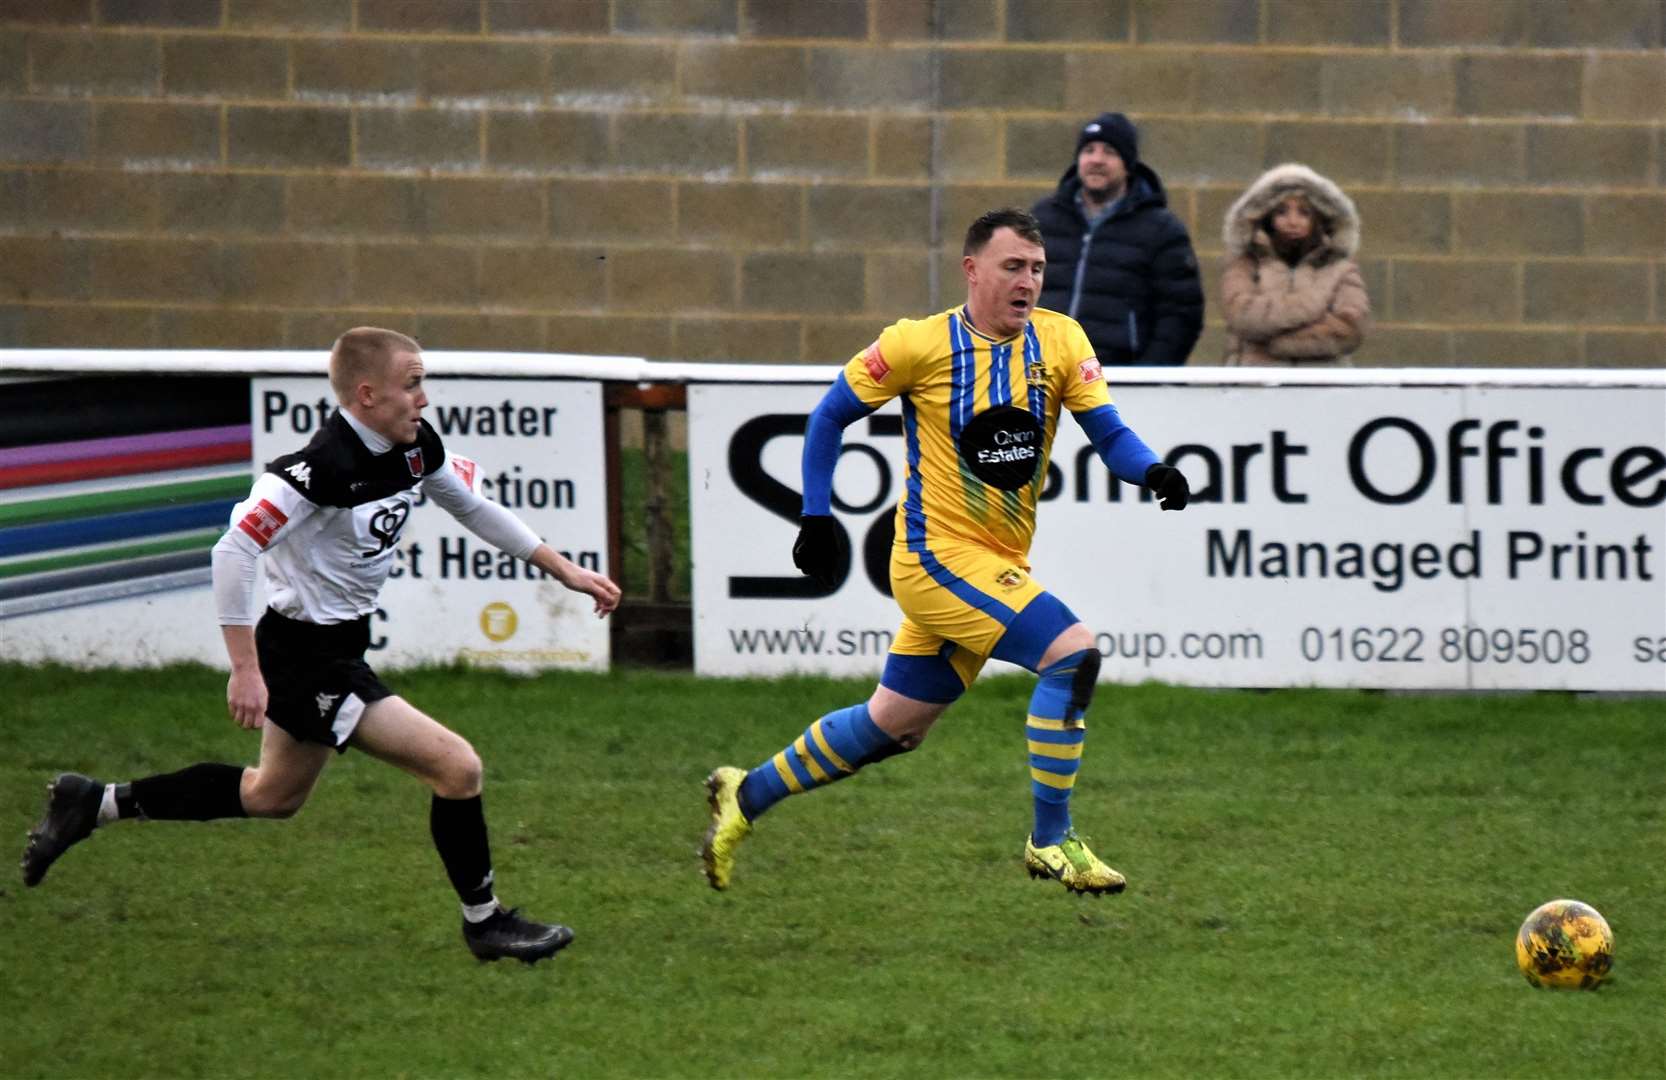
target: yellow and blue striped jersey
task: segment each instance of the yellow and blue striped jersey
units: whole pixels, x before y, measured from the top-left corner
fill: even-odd
[[[1087,336],[1075,320],[1050,310],[1035,309],[1022,334],[1004,341],[994,340],[975,329],[961,307],[919,320],[903,319],[885,329],[873,344],[850,360],[842,374],[856,397],[870,409],[901,396],[906,446],[905,485],[896,516],[896,548],[919,551],[939,543],[973,543],[1023,563],[1034,535],[1036,512],[1061,407],[1079,413],[1112,404],[1104,378]],[[1043,428],[1042,456],[1032,481],[1015,492],[984,484],[969,470],[957,451],[961,431],[976,415],[1001,404],[1027,410]]]

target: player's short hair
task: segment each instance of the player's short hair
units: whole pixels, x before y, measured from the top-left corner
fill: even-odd
[[[974,255],[986,245],[997,230],[1004,227],[1011,229],[1022,238],[1037,245],[1044,245],[1040,224],[1036,217],[1027,210],[1014,207],[1005,207],[987,211],[976,219],[967,230],[962,255]]]
[[[332,345],[329,368],[330,382],[340,405],[350,404],[355,388],[361,381],[378,376],[391,357],[401,352],[420,353],[421,347],[413,338],[395,331],[373,327],[356,327],[342,334]]]

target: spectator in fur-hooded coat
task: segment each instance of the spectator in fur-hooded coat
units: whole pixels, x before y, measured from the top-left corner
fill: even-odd
[[[1266,171],[1233,203],[1224,220],[1223,237],[1229,258],[1222,280],[1222,299],[1229,338],[1226,360],[1229,365],[1284,366],[1349,363],[1348,356],[1360,346],[1370,321],[1369,299],[1354,256],[1359,244],[1360,222],[1354,204],[1335,183],[1301,164],[1283,164]]]

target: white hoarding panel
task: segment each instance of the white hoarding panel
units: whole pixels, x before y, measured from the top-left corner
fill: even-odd
[[[825,390],[816,386],[694,386],[688,388],[691,548],[696,673],[718,675],[770,674],[797,671],[860,674],[879,671],[898,617],[886,583],[890,517],[902,485],[900,409],[894,403],[847,429],[833,491],[840,522],[850,535],[854,561],[847,581],[832,597],[816,598],[814,585],[794,568],[790,555],[800,509],[800,457],[806,418]],[[876,528],[881,535],[873,542],[881,556],[871,567],[863,555]]]
[[[1111,481],[1072,419],[1060,424],[1032,556],[1033,573],[1098,633],[1105,678],[1202,685],[1666,690],[1666,393],[1651,389],[1400,387],[1232,387],[1144,385],[1112,388],[1126,421],[1191,480],[1195,500],[1184,513],[1162,513],[1139,489]],[[716,674],[785,672],[877,673],[898,616],[885,583],[889,520],[902,484],[900,421],[894,404],[849,428],[835,482],[835,508],[856,552],[849,577],[831,597],[819,598],[792,566],[804,418],[820,398],[820,387],[721,387],[690,388],[690,444],[697,671]]]
[[[225,647],[216,617],[206,569],[184,581],[172,582],[152,577],[147,583],[147,591],[124,596],[103,593],[89,603],[41,610],[0,619],[0,658],[24,663],[62,663],[77,666],[145,667],[180,662],[198,662],[223,668],[227,666]]]

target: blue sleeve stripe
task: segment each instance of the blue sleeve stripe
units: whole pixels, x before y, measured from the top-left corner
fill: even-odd
[[[1045,407],[1045,392],[1041,385],[1029,381],[1029,368],[1032,363],[1039,363],[1041,359],[1040,344],[1033,322],[1026,324],[1023,356],[1025,365],[1026,383],[1028,387],[1028,398],[1029,410],[1038,421],[1044,421]]]
[[[925,545],[927,527],[923,507],[923,485],[920,474],[921,448],[918,426],[917,411],[911,398],[905,395],[902,400],[902,408],[908,469],[904,497],[904,515],[906,544],[910,551],[921,551]]]
[[[1009,343],[992,345],[988,398],[990,407],[1012,404],[1011,385],[1011,361],[1014,347]]]
[[[950,408],[950,438],[957,446],[961,430],[973,417],[973,398],[976,368],[975,345],[970,334],[962,325],[957,315],[950,314],[948,326],[952,350],[952,384]]]
[[[831,489],[833,472],[839,456],[843,428],[875,410],[859,399],[841,371],[812,413],[807,423],[801,467],[804,488],[802,512],[807,515],[825,515],[831,512]]]
[[[1114,405],[1101,405],[1091,410],[1074,414],[1104,463],[1120,479],[1136,484],[1142,484],[1146,471],[1160,459],[1122,420]]]

